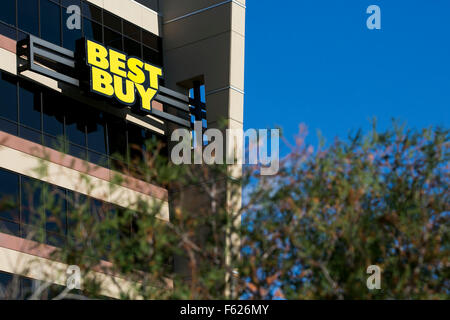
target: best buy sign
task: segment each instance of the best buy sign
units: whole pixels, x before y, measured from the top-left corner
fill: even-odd
[[[121,103],[129,105],[135,104],[137,94],[141,99],[141,109],[150,111],[152,101],[159,91],[159,79],[163,74],[162,69],[158,67],[144,62],[140,59],[135,57],[129,57],[125,54],[112,49],[108,49],[101,44],[94,42],[90,40],[86,40],[86,62],[90,69],[90,87],[91,91],[107,97],[116,97]]]

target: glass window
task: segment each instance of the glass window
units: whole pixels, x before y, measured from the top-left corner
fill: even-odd
[[[84,115],[85,115],[85,109],[81,107],[77,106],[76,102],[70,99],[64,99],[64,103],[66,112],[66,116],[65,120],[66,126],[66,134],[67,140],[80,146],[85,147],[86,145],[86,123]]]
[[[66,234],[66,207],[67,209],[66,201],[66,197],[65,190],[56,186],[50,185],[46,185],[45,189],[45,199],[46,221],[46,230],[55,233],[62,235]]]
[[[19,131],[19,135],[26,140],[28,140],[34,142],[38,144],[42,144],[42,136],[41,132],[36,130],[32,129],[22,126],[20,126]]]
[[[98,42],[103,42],[102,31],[102,26],[99,24],[93,21],[86,18],[83,18],[83,24],[84,36],[87,38],[94,40]]]
[[[142,30],[137,26],[124,20],[123,23],[123,31],[124,35],[133,39],[139,42],[141,42],[141,34],[140,30]]]
[[[104,43],[107,47],[108,46],[112,47],[121,51],[123,50],[122,45],[122,35],[119,33],[115,32],[112,30],[108,28],[104,28]]]
[[[128,123],[128,143],[129,147],[130,161],[139,163],[140,161],[144,160],[144,154],[146,141],[152,137],[147,130],[139,126],[132,124]]]
[[[14,40],[16,39],[17,35],[16,29],[12,27],[6,25],[2,23],[0,23],[0,34]]]
[[[143,44],[157,51],[160,51],[160,41],[159,37],[145,30],[142,30],[142,40]]]
[[[0,20],[6,23],[11,25],[15,25],[16,23],[16,0],[3,0],[2,3],[2,7],[0,11]]]
[[[87,128],[87,133],[88,145],[89,149],[97,152],[103,154],[107,154],[106,143],[106,129],[104,115],[103,113],[94,109],[90,109],[87,118],[88,119]]]
[[[102,21],[102,9],[94,5],[90,4],[87,3],[83,1],[82,4],[82,14],[86,17],[90,19],[94,20],[101,23]]]
[[[31,83],[24,83],[20,83],[19,90],[19,107],[20,123],[27,126],[37,130],[41,130],[41,114],[40,93],[35,89]]]
[[[17,124],[10,121],[6,120],[0,118],[0,130],[6,132],[10,134],[17,135],[18,133],[18,126]]]
[[[68,7],[72,5],[75,5],[80,6],[80,0],[61,0],[61,4],[66,7]]]
[[[38,18],[38,0],[18,0],[18,27],[24,31],[28,32],[34,35],[39,36],[38,31],[39,33]]]
[[[73,14],[68,14],[66,10],[63,7],[63,47],[70,50],[75,51],[76,47],[76,41],[81,38],[82,38],[82,34],[81,29],[70,29],[66,27],[66,23],[67,19]]]
[[[3,233],[9,234],[15,236],[20,237],[20,227],[18,223],[9,221],[3,220],[0,219],[0,232]],[[0,296],[1,298],[1,293]]]
[[[17,121],[17,91],[16,82],[14,78],[2,72],[0,76],[0,94],[2,102],[0,108],[0,116],[1,116],[14,121]]]
[[[126,37],[124,37],[124,51],[128,56],[132,56],[136,57],[141,58],[141,45],[137,42]]]
[[[43,216],[41,215],[43,207],[43,198],[42,196],[43,182],[33,179],[26,177],[22,177],[21,194],[21,223],[24,224],[38,226],[42,226],[42,220]]]
[[[161,54],[157,52],[152,49],[145,46],[143,46],[143,60],[152,64],[155,65],[161,66],[162,64],[162,59]]]
[[[55,44],[60,45],[61,43],[61,15],[60,6],[48,0],[40,0],[41,30],[41,38]]]
[[[62,107],[63,103],[59,95],[55,93],[51,92],[45,92],[43,95],[43,129],[44,133],[49,134],[55,137],[60,137],[64,135],[64,115]]]
[[[104,25],[120,33],[122,32],[122,25],[121,18],[118,17],[105,11],[103,13],[103,19]]]
[[[125,120],[117,118],[111,116],[108,119],[108,132],[109,150],[109,154],[120,160],[126,160],[127,150],[126,128],[126,124]]]
[[[0,219],[5,219],[13,221],[19,222],[19,177],[17,174],[4,170],[0,170]]]

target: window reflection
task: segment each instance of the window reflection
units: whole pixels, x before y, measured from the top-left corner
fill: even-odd
[[[0,20],[6,22],[7,24],[14,25],[16,24],[16,0],[3,0],[2,3],[2,7],[0,11]]]
[[[123,50],[122,43],[122,36],[121,34],[110,29],[105,27],[104,30],[104,42],[106,46],[110,46],[121,51]]]
[[[41,38],[48,41],[58,45],[62,44],[61,43],[61,14],[59,5],[56,4],[48,0],[40,0],[41,29]]]
[[[0,169],[0,196],[1,194],[0,203],[0,219],[6,219],[10,221],[19,221],[19,214],[18,210],[19,206],[19,182],[17,174],[7,171]]]
[[[18,14],[18,27],[23,30],[34,35],[39,36],[38,13],[39,12],[38,5],[38,0],[17,0]]]
[[[1,116],[14,121],[17,121],[17,96],[16,81],[12,77],[7,75],[7,74],[2,72],[0,79],[0,94],[2,101],[2,106],[0,109],[0,116]]]
[[[86,18],[83,18],[83,22],[84,34],[85,37],[96,41],[99,42],[103,42],[102,29],[101,25],[93,21]]]
[[[19,97],[20,109],[19,107],[20,120],[19,118],[20,123],[34,129],[39,130],[41,129],[41,118],[40,93],[34,88],[32,84],[24,82],[21,82],[19,88]]]

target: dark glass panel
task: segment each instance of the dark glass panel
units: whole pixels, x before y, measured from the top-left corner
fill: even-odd
[[[18,237],[20,237],[20,227],[18,223],[13,222],[9,221],[5,221],[0,219],[0,233],[4,233]],[[0,298],[1,296],[1,291],[0,293]]]
[[[15,25],[16,23],[16,0],[2,0],[1,8],[0,13],[0,20],[11,25]]]
[[[63,47],[70,50],[75,51],[76,47],[76,41],[82,37],[82,33],[81,28],[79,29],[68,29],[66,25],[67,19],[73,14],[71,13],[68,14],[66,10],[63,7],[63,24],[62,22],[63,30]]]
[[[37,180],[22,176],[21,195],[21,223],[24,224],[38,226],[43,226],[43,217],[42,213],[43,207],[43,182]]]
[[[17,91],[16,82],[14,78],[2,72],[0,79],[0,95],[1,99],[0,110],[0,116],[1,116],[14,121],[17,121]]]
[[[27,140],[40,144],[42,144],[42,136],[41,132],[36,130],[27,128],[28,127],[20,126],[19,129],[19,136]]]
[[[61,4],[66,7],[68,7],[72,5],[76,5],[80,7],[80,0],[61,0]]]
[[[82,3],[82,13],[84,16],[96,21],[102,23],[102,9],[94,5],[87,3],[84,0]]]
[[[93,21],[86,18],[83,18],[83,23],[84,33],[85,37],[94,40],[98,42],[103,42],[102,31],[102,26],[99,24]]]
[[[128,38],[124,37],[124,51],[128,56],[132,56],[136,57],[141,58],[141,45],[137,42]]]
[[[104,25],[120,33],[122,32],[121,20],[122,19],[112,14],[105,11],[103,11],[103,21]]]
[[[43,225],[40,221],[38,224],[37,222],[37,226],[29,225],[22,225],[21,228],[21,237],[30,240],[35,241],[40,243],[44,243],[45,241],[45,228],[44,230]]]
[[[28,32],[37,36],[39,36],[38,15],[38,0],[18,0],[18,27],[24,31]]]
[[[103,112],[99,111],[95,109],[90,109],[88,113],[86,118],[88,119],[87,128],[88,136],[87,134],[88,140],[88,147],[92,150],[98,152],[102,154],[107,154],[106,133],[105,117]]]
[[[14,135],[18,135],[18,126],[17,124],[10,121],[6,120],[0,118],[0,130]]]
[[[80,147],[76,145],[72,144],[69,144],[68,147],[67,153],[77,158],[79,158],[85,160],[87,159],[86,152],[87,152],[85,148],[84,147]]]
[[[86,144],[86,121],[85,116],[86,112],[85,108],[80,106],[74,101],[67,98],[64,100],[66,108],[66,136],[69,141],[84,147]]]
[[[62,138],[59,138],[44,134],[43,137],[43,141],[44,145],[48,147],[62,152],[66,152],[66,151],[63,140]]]
[[[97,165],[104,167],[108,167],[108,159],[106,155],[97,153],[98,152],[89,151],[88,154],[88,161]]]
[[[55,93],[51,92],[45,92],[43,95],[43,132],[52,135],[55,137],[59,137],[64,135],[64,115],[62,107],[64,103],[59,95]]]
[[[59,248],[60,248],[64,247],[66,240],[65,236],[60,234],[51,232],[47,232],[46,235],[46,239],[45,243],[51,246],[53,246]],[[52,296],[57,296],[57,292],[56,292],[53,290],[48,293],[49,297],[49,299],[52,299]]]
[[[60,45],[61,43],[61,15],[60,6],[48,0],[40,0],[41,30],[41,38],[55,44]]]
[[[10,27],[2,23],[0,23],[0,34],[9,38],[15,40],[17,36],[16,29],[12,27]]]
[[[143,46],[143,60],[154,65],[161,66],[162,66],[162,59],[161,54],[157,52],[152,49],[145,46]]]
[[[104,44],[113,48],[117,49],[121,51],[123,50],[122,45],[122,35],[119,33],[115,32],[108,28],[104,28]]]
[[[32,84],[26,83],[20,83],[19,90],[19,112],[20,118],[19,122],[24,125],[41,131],[41,113],[40,92],[35,89]]]
[[[45,190],[45,199],[46,221],[46,230],[55,233],[62,235],[66,234],[66,199],[65,190],[61,188],[51,185],[46,185]]]
[[[6,219],[19,222],[19,178],[18,174],[3,170],[0,170],[0,219]]]
[[[17,41],[20,41],[26,39],[28,36],[28,34],[20,31],[18,31]]]
[[[88,208],[88,200],[86,196],[72,191],[67,190],[67,227],[68,235],[72,237],[77,232],[76,227],[79,222],[79,218],[83,215],[87,213]]]
[[[137,26],[124,20],[123,23],[123,31],[124,35],[129,37],[139,42],[141,42],[141,29]]]
[[[89,206],[91,215],[98,221],[104,221],[106,217],[107,212],[106,208],[107,208],[102,201],[97,199],[91,198],[89,198]]]
[[[108,118],[108,132],[109,150],[109,154],[120,160],[127,160],[127,154],[126,123],[124,119],[120,119],[112,116]]]
[[[143,44],[157,51],[161,51],[160,44],[161,46],[159,37],[145,30],[142,30],[142,40]]]
[[[12,289],[13,278],[14,278],[12,274],[7,273],[0,271],[0,287],[4,289],[0,291],[0,300],[10,300],[14,298],[16,298],[11,296],[13,290]]]
[[[132,124],[128,123],[128,141],[130,156],[130,161],[134,162],[135,164],[139,164],[140,161],[144,160],[144,156],[145,146],[146,140],[150,139],[151,137],[147,130],[139,126]]]

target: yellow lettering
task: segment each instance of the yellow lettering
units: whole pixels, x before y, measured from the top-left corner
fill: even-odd
[[[148,88],[146,91],[144,88],[141,84],[136,84],[136,87],[139,94],[141,98],[141,105],[143,109],[147,110],[151,110],[151,102],[156,94],[157,92],[158,91],[151,88]]]
[[[121,101],[125,103],[130,104],[134,103],[135,99],[135,95],[134,84],[133,82],[127,79],[124,79],[116,75],[114,75],[114,82],[115,94],[117,98]],[[123,84],[124,80],[126,84],[126,91],[124,92],[123,88]]]
[[[94,67],[92,67],[92,77],[91,82],[92,90],[107,96],[112,96],[114,93],[114,88],[112,85],[113,80],[111,75],[107,72],[98,68]]]
[[[162,69],[151,65],[149,64],[145,64],[145,70],[149,72],[150,85],[152,88],[157,89],[159,88],[159,77],[162,76]]]
[[[88,64],[89,64],[96,67],[106,70],[109,68],[109,63],[107,58],[108,54],[108,52],[106,48],[105,48],[101,45],[94,42],[88,40],[87,42],[87,46]]]
[[[110,49],[109,53],[110,57],[110,70],[111,72],[120,76],[124,78],[127,76],[126,69],[126,55],[116,51]]]
[[[144,63],[138,59],[134,58],[130,58],[127,63],[128,65],[129,72],[128,73],[128,78],[132,81],[138,84],[141,84],[145,82],[145,75],[142,69],[144,65]]]

